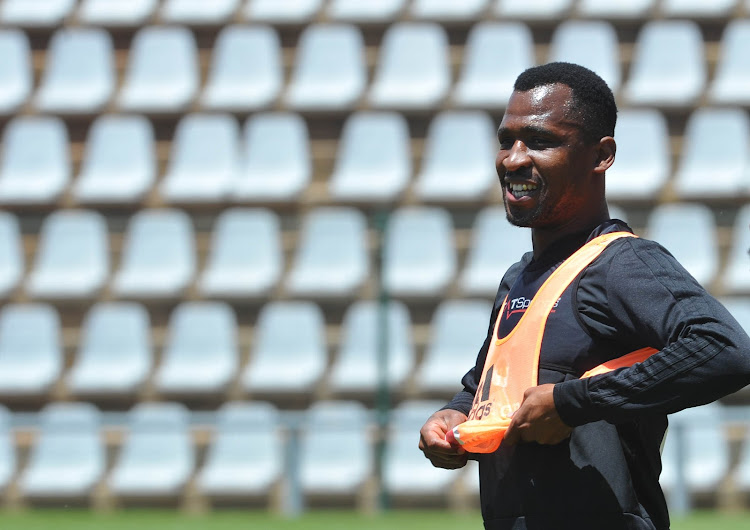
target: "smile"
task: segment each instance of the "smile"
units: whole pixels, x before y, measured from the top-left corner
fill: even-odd
[[[529,183],[523,184],[518,184],[508,183],[508,189],[513,196],[517,199],[527,196],[531,194],[537,190],[537,185]]]

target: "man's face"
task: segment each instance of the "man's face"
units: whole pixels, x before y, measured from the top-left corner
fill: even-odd
[[[498,131],[500,147],[496,160],[496,168],[503,191],[503,199],[508,219],[513,225],[536,228],[553,228],[567,223],[581,212],[595,204],[596,197],[589,178],[596,163],[596,145],[582,140],[582,124],[567,115],[572,91],[566,84],[543,85],[524,92],[513,92]]]

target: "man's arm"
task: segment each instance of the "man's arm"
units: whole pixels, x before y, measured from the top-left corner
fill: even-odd
[[[668,414],[685,408],[704,404],[736,391],[750,383],[750,338],[724,307],[701,287],[670,254],[653,241],[628,239],[607,259],[586,271],[590,281],[580,281],[578,308],[583,321],[592,335],[627,343],[637,340],[661,350],[642,363],[588,379],[567,381],[554,386],[554,402],[563,422],[572,426],[600,420],[615,422],[627,421],[643,414]],[[604,285],[603,300],[602,293],[586,292],[587,286]],[[606,276],[604,283],[594,276],[598,274]]]

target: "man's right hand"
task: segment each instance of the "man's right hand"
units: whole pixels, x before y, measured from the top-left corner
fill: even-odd
[[[459,446],[452,445],[445,440],[445,434],[455,426],[467,420],[467,415],[455,410],[445,409],[432,414],[420,430],[419,448],[435,467],[450,469],[456,469],[464,466],[467,461],[467,453]]]

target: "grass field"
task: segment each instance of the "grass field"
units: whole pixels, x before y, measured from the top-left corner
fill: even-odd
[[[482,524],[478,513],[458,514],[439,511],[392,511],[384,514],[369,516],[350,511],[322,511],[310,512],[299,518],[287,519],[271,515],[263,511],[216,511],[206,515],[192,516],[166,510],[133,510],[121,511],[110,514],[98,514],[78,509],[51,509],[29,511],[18,513],[0,513],[0,529],[7,530],[197,530],[390,530],[434,530],[438,528],[450,528],[466,530],[481,530]],[[687,518],[673,520],[672,530],[750,530],[750,512],[721,514],[713,512],[699,512]]]

